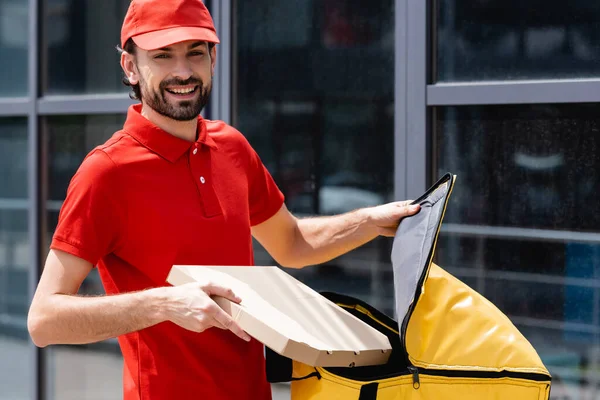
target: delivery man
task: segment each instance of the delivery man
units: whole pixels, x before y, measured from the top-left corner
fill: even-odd
[[[207,102],[215,67],[218,38],[210,15],[201,0],[132,0],[123,24],[121,35],[121,64],[127,83],[141,103],[130,107],[122,130],[89,153],[71,180],[43,272],[28,315],[28,329],[35,344],[40,347],[56,344],[85,344],[118,337],[124,360],[123,383],[125,400],[246,399],[260,400],[271,399],[270,386],[265,379],[263,345],[250,338],[230,317],[211,300],[211,296],[222,296],[236,302],[244,301],[229,289],[209,281],[173,287],[165,283],[172,265],[253,265],[252,236],[257,239],[280,265],[295,268],[322,263],[345,253],[381,235],[393,236],[401,219],[419,210],[401,201],[330,217],[297,219],[285,208],[283,195],[243,135],[224,122],[204,120],[199,114]],[[87,274],[97,266],[107,296],[81,297],[76,294]]]

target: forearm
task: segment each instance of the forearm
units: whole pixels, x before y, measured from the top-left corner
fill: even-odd
[[[49,295],[44,299],[34,304],[30,312],[28,323],[32,338],[36,344],[41,347],[54,344],[83,344],[96,342],[143,329],[161,322],[165,320],[161,308],[164,299],[163,294],[164,289],[160,288],[144,291],[111,296],[85,297],[73,295],[57,294]]]
[[[372,240],[379,235],[377,227],[371,224],[367,213],[363,210],[356,211],[340,215],[308,218],[298,220],[289,263],[291,267],[302,267],[308,265],[314,265],[326,262],[358,247]]]

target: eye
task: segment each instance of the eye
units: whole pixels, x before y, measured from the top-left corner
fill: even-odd
[[[152,58],[157,59],[166,59],[170,57],[169,55],[165,53],[161,53],[161,54],[156,55]]]
[[[204,53],[200,51],[192,51],[191,53],[190,51],[190,56],[202,56]]]

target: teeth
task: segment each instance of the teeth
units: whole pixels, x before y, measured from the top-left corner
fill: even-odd
[[[194,88],[191,88],[187,89],[170,89],[168,90],[174,93],[181,94],[188,94],[194,91],[196,89]]]

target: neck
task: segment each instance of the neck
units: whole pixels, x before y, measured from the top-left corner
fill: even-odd
[[[150,107],[145,104],[142,105],[141,115],[148,119],[151,122],[166,132],[181,139],[192,142],[196,141],[197,131],[197,124],[198,120],[197,118],[187,121],[179,121],[163,116]]]

